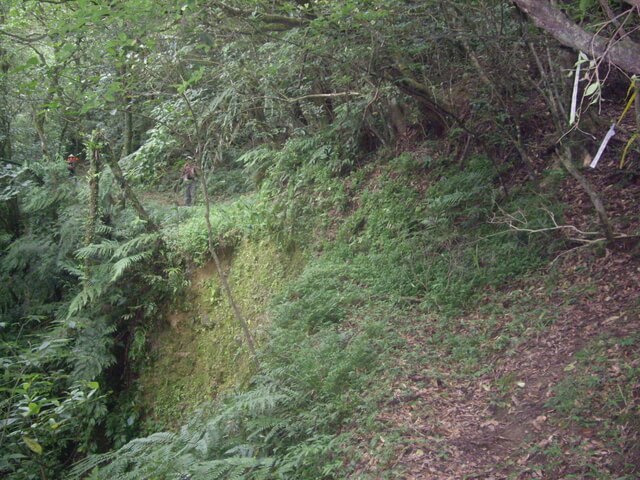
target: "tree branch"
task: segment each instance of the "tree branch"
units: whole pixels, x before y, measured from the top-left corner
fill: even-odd
[[[293,103],[304,100],[318,98],[331,98],[349,96],[362,96],[363,94],[359,92],[346,91],[346,92],[327,93],[317,94],[310,94],[294,98],[290,98],[285,96],[281,97],[269,97],[274,98],[288,102]]]
[[[512,0],[512,2],[530,17],[535,25],[549,33],[562,44],[589,54],[594,57],[602,58],[612,63],[625,71],[636,74],[640,74],[640,45],[628,39],[613,42],[609,39],[589,33],[572,21],[559,10],[544,0]],[[640,6],[640,0],[624,0],[635,7]]]
[[[282,15],[259,13],[254,14],[253,12],[237,8],[220,1],[213,1],[212,3],[217,6],[230,15],[236,17],[241,17],[248,20],[254,19],[267,24],[279,25],[290,28],[306,26],[309,24],[309,20],[307,19]]]
[[[0,35],[4,35],[24,43],[36,42],[47,38],[47,34],[32,35],[25,37],[9,32],[3,29],[0,29]]]
[[[603,11],[605,12],[609,19],[616,27],[618,29],[615,35],[620,36],[627,36],[623,26],[617,18],[610,6],[608,0],[599,0],[600,5]]]

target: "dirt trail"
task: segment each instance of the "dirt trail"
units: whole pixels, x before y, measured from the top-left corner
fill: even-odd
[[[538,465],[547,461],[535,450],[542,450],[553,442],[563,445],[568,442],[579,443],[589,448],[603,448],[588,432],[559,426],[557,413],[547,406],[554,386],[571,374],[575,361],[575,353],[599,336],[621,337],[640,331],[640,322],[636,300],[637,279],[640,275],[640,262],[620,253],[592,262],[590,272],[581,272],[569,265],[565,285],[574,289],[586,284],[585,279],[596,279],[597,291],[586,294],[580,303],[563,305],[560,293],[552,299],[558,319],[539,334],[526,339],[511,354],[494,357],[494,371],[477,378],[458,379],[454,373],[436,381],[427,374],[414,374],[398,380],[394,398],[384,409],[380,416],[382,422],[406,432],[405,448],[398,453],[396,464],[404,473],[405,479],[454,479],[553,478],[540,472]],[[576,473],[575,466],[581,462],[566,452],[556,469],[558,479]],[[407,338],[408,343],[418,349],[426,340],[417,335]],[[608,451],[600,456],[603,463],[616,463]],[[504,392],[499,392],[500,379],[509,379]],[[433,364],[423,366],[425,372],[433,371]]]
[[[586,248],[557,259],[558,287],[551,295],[543,287],[527,286],[535,292],[535,304],[547,307],[553,318],[551,324],[525,331],[514,348],[503,349],[492,357],[490,372],[476,376],[461,374],[455,365],[447,365],[447,352],[435,363],[426,361],[395,381],[391,399],[382,407],[378,419],[384,427],[380,436],[400,431],[400,444],[390,465],[379,465],[376,455],[366,453],[354,478],[387,478],[377,470],[401,472],[392,478],[449,480],[486,479],[640,478],[640,422],[634,421],[623,427],[618,438],[605,445],[597,429],[609,421],[592,413],[591,428],[569,420],[550,404],[558,385],[573,382],[579,360],[575,354],[600,339],[629,337],[640,332],[640,303],[638,299],[640,264],[637,244],[617,245],[600,258]],[[640,180],[621,182],[615,159],[610,160],[597,171],[589,171],[589,179],[604,196],[618,232],[633,235],[637,230],[637,203],[640,193]],[[593,228],[593,208],[585,192],[568,178],[561,187],[561,199],[567,207],[564,216],[568,223],[583,229]],[[417,356],[429,348],[435,328],[430,320],[417,322],[404,339]],[[618,360],[625,357],[625,352],[615,351],[604,363],[609,366],[606,374],[624,381]],[[623,399],[632,418],[640,412],[640,385],[632,385],[633,398]],[[630,367],[640,369],[636,345],[628,347],[633,353]],[[517,296],[518,287],[512,285],[510,293]],[[474,321],[472,311],[464,321]]]

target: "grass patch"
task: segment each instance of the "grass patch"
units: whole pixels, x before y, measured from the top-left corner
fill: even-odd
[[[637,478],[637,462],[640,457],[639,439],[640,435],[640,403],[638,396],[640,385],[640,356],[638,348],[640,335],[634,334],[629,336],[600,338],[589,344],[575,356],[575,361],[565,367],[566,378],[554,388],[554,395],[547,404],[558,413],[558,421],[563,428],[574,432],[574,441],[563,441],[563,448],[570,451],[578,465],[576,476],[566,478],[611,478],[610,469],[614,466],[618,478],[626,479]],[[602,450],[611,452],[610,464],[602,464]],[[550,473],[552,465],[545,465],[544,469]]]

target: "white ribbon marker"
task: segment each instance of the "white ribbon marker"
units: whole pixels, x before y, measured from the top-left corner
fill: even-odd
[[[596,168],[597,165],[601,157],[605,150],[607,145],[610,140],[616,133],[615,128],[615,124],[612,124],[610,128],[604,138],[598,150],[596,155],[590,164],[590,168]]]
[[[576,65],[576,70],[575,74],[573,91],[572,96],[572,100],[570,114],[569,124],[572,125],[576,122],[576,116],[578,95],[578,91],[580,76],[581,64],[589,59],[584,53],[580,52],[578,58]]]

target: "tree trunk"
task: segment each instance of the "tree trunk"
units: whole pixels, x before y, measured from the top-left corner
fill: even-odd
[[[95,239],[95,235],[98,218],[99,179],[100,169],[100,153],[98,145],[90,141],[88,150],[89,170],[87,174],[89,189],[89,209],[87,221],[85,229],[85,235],[84,242],[85,246],[94,243]]]
[[[604,234],[608,242],[612,242],[614,238],[613,228],[610,220],[603,203],[598,194],[585,176],[580,173],[573,163],[570,151],[568,147],[565,147],[560,151],[558,153],[562,164],[571,175],[578,182],[588,195],[600,220]]]
[[[123,156],[130,155],[133,151],[133,115],[131,109],[131,105],[126,105],[124,113],[124,133]]]
[[[12,156],[11,141],[11,124],[9,111],[8,88],[6,76],[10,68],[10,65],[6,54],[6,50],[0,46],[0,72],[2,76],[0,79],[0,156],[8,161]],[[0,25],[2,25],[2,18],[0,15]]]
[[[640,132],[640,79],[636,78],[634,81],[634,87],[636,95],[635,100],[636,127],[637,127],[638,132]]]
[[[118,184],[124,193],[126,197],[136,212],[138,216],[145,224],[148,231],[154,232],[158,232],[158,227],[152,220],[140,202],[135,193],[126,180],[117,160],[111,155],[105,156],[105,158]]]
[[[207,189],[207,184],[205,171],[203,162],[199,161],[201,185],[205,202],[205,218],[207,227],[208,239],[208,248],[213,260],[224,290],[233,312],[235,318],[243,331],[251,357],[257,368],[259,368],[259,363],[255,347],[255,343],[247,322],[235,301],[234,296],[219,258],[215,250],[213,242],[213,232],[210,220],[210,201]]]
[[[123,145],[121,157],[124,157],[133,153],[133,117],[131,105],[131,94],[126,90],[121,99],[124,106],[123,111]],[[123,85],[126,85],[127,65],[124,61],[118,70],[120,79]]]
[[[391,80],[395,83],[399,90],[415,99],[422,115],[424,126],[437,136],[443,135],[449,128],[449,123],[446,118],[453,116],[434,99],[432,93],[427,86],[416,80],[410,72],[401,66],[396,66],[390,70],[392,76]]]
[[[293,102],[292,107],[293,118],[299,122],[300,126],[306,127],[310,124],[309,123],[306,118],[302,109],[299,101],[295,101],[297,102]]]
[[[196,113],[187,95],[183,92],[182,97],[188,109],[194,124],[197,141],[195,148],[196,156],[195,161],[200,170],[199,174],[205,203],[205,219],[207,227],[208,245],[209,252],[213,258],[216,269],[233,312],[235,318],[243,331],[251,356],[256,368],[259,368],[259,362],[255,348],[255,343],[247,322],[235,301],[233,293],[214,247],[213,236],[213,231],[210,220],[210,199],[208,194],[206,176],[204,151],[210,142],[206,142],[205,130]]]
[[[7,163],[11,163],[12,152],[11,133],[11,120],[9,112],[8,86],[6,76],[10,70],[10,65],[6,49],[0,44],[0,79],[0,158]],[[19,204],[17,196],[14,196],[3,202],[0,214],[0,222],[4,230],[11,235],[12,239],[18,238],[21,234],[21,220]],[[5,17],[4,7],[0,7],[0,26],[4,25]]]
[[[562,44],[583,52],[595,58],[601,58],[616,65],[629,73],[640,74],[640,45],[628,39],[611,42],[609,39],[587,32],[567,17],[558,9],[545,0],[513,0],[511,1],[530,17],[535,25],[549,33]],[[625,0],[636,7],[640,2],[636,0]]]
[[[88,150],[89,170],[87,174],[89,189],[89,209],[85,227],[84,245],[89,246],[95,242],[96,230],[98,219],[98,210],[99,188],[100,156],[99,147],[94,141],[94,137],[89,141]],[[84,282],[88,284],[91,274],[91,267],[93,263],[91,257],[87,256],[84,262]]]
[[[41,110],[33,111],[33,122],[36,132],[40,146],[41,151],[44,158],[49,158],[46,135],[44,128],[45,122],[45,112]]]

